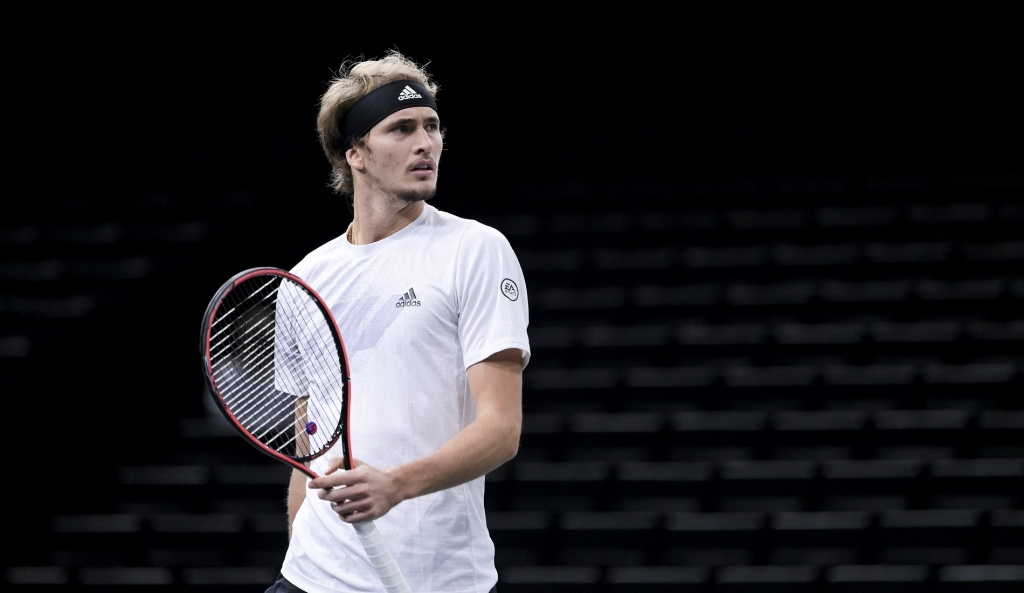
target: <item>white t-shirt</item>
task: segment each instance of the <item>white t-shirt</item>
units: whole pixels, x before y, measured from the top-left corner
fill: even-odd
[[[529,361],[527,292],[521,268],[505,236],[489,226],[445,213],[426,203],[422,215],[386,240],[354,247],[343,235],[310,252],[292,271],[320,293],[336,318],[348,356],[351,375],[350,436],[354,457],[381,470],[431,454],[475,418],[475,404],[469,390],[466,368],[510,347],[523,351],[524,365]],[[497,582],[493,543],[486,528],[483,476],[457,487],[404,501],[375,523],[413,592],[420,593],[478,593],[487,591]],[[281,571],[290,582],[311,593],[346,591],[384,591],[351,525],[341,521],[327,503],[308,491],[293,524],[290,544]],[[330,452],[312,462],[312,470],[323,476]]]

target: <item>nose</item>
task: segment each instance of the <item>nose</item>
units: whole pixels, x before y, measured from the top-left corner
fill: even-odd
[[[417,130],[415,145],[417,152],[430,152],[439,141],[432,137],[429,131],[425,127],[421,127]]]

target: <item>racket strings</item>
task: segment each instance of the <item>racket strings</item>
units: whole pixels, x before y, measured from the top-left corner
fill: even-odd
[[[226,295],[212,322],[209,356],[216,391],[224,407],[243,429],[268,448],[297,459],[310,459],[330,447],[343,427],[347,381],[332,329],[332,321],[323,314],[315,298],[304,287],[279,276],[254,278],[242,282]]]

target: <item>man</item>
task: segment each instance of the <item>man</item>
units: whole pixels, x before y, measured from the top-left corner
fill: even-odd
[[[328,454],[312,462],[318,480],[293,471],[288,498],[290,542],[278,580],[267,592],[315,592],[384,591],[351,523],[373,520],[414,593],[485,593],[495,589],[494,548],[486,527],[483,499],[485,474],[516,455],[522,421],[522,372],[530,358],[526,285],[517,259],[505,237],[493,228],[437,210],[425,202],[435,195],[443,136],[434,95],[438,88],[424,69],[396,51],[382,58],[343,66],[321,99],[317,133],[333,169],[332,186],[349,200],[354,219],[344,234],[312,251],[292,269],[326,299],[338,323],[348,352],[353,385],[350,418],[354,470],[343,471],[341,457]]]

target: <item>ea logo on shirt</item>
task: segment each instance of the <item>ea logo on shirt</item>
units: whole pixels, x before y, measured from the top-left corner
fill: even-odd
[[[501,292],[511,301],[516,301],[519,297],[519,291],[515,282],[510,279],[506,278],[501,281]]]

